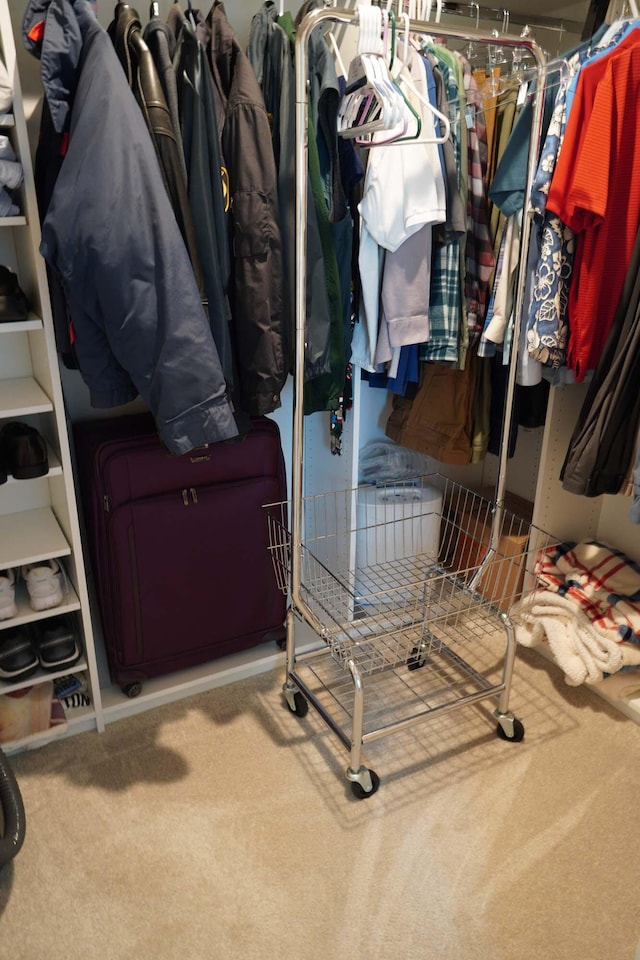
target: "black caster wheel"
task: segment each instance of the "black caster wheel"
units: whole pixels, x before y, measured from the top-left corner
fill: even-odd
[[[124,685],[121,689],[123,693],[129,698],[135,698],[140,695],[142,689],[142,685],[140,681],[137,681]]]
[[[426,663],[425,657],[421,654],[420,647],[417,646],[413,648],[410,656],[407,661],[407,666],[410,671],[415,671],[424,667]]]
[[[287,697],[286,700],[288,709],[297,716],[301,718],[307,715],[309,707],[306,698],[299,692],[294,693],[294,706],[292,707]]]
[[[372,784],[372,788],[370,791],[366,791],[358,781],[352,781],[350,785],[352,793],[356,799],[362,800],[370,797],[377,792],[380,784],[380,778],[373,770],[369,770]]]
[[[496,729],[497,736],[502,739],[509,742],[520,742],[523,740],[525,732],[524,726],[521,721],[514,717],[513,724],[513,735],[509,736],[503,727],[501,723],[498,723]]]

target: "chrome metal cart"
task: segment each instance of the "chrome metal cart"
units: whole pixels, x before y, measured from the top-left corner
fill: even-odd
[[[305,305],[308,162],[307,44],[312,31],[325,21],[357,25],[358,11],[330,7],[309,12],[298,26],[296,40],[296,349],[291,502],[267,506],[272,557],[281,588],[290,596],[284,693],[289,710],[303,717],[310,703],[351,752],[346,774],[356,798],[370,797],[378,788],[380,778],[362,762],[363,745],[440,712],[491,697],[499,698],[496,714],[500,736],[513,741],[522,739],[524,728],[509,709],[508,701],[515,656],[515,636],[507,608],[533,576],[533,555],[550,539],[504,509],[504,498],[508,440],[516,378],[515,359],[510,365],[495,500],[489,501],[438,475],[417,479],[408,487],[379,490],[378,496],[389,495],[389,509],[372,514],[358,509],[358,489],[309,497],[303,496]],[[545,79],[545,57],[534,41],[504,34],[499,38],[502,46],[528,48],[537,65],[526,196],[535,173]],[[479,638],[497,633],[505,642],[503,674],[498,681],[489,680],[475,664],[473,654]],[[524,262],[530,231],[529,217],[524,215],[512,342],[518,343],[525,282]],[[309,624],[324,642],[319,650],[305,655],[296,650],[296,617]],[[456,30],[438,23],[438,34],[466,41],[495,42],[495,38],[475,30]],[[429,34],[434,26],[426,22],[411,22],[411,32]]]

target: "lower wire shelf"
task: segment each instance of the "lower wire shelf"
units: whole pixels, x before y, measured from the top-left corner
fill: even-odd
[[[500,508],[497,525],[493,521],[497,505],[447,479],[433,475],[398,485],[378,485],[375,492],[384,509],[371,518],[356,511],[358,489],[302,499],[304,539],[299,548],[300,586],[294,610],[289,611],[287,622],[287,673],[283,690],[289,710],[303,717],[310,703],[351,753],[346,775],[358,800],[376,792],[380,778],[362,762],[362,748],[369,742],[446,711],[492,697],[496,699],[496,731],[502,739],[517,742],[524,737],[524,728],[508,707],[516,647],[514,625],[508,613],[513,603],[536,585],[538,555],[554,541],[549,535]],[[285,591],[292,581],[293,546],[287,523],[287,504],[268,505],[271,551],[278,582]],[[296,654],[295,615],[313,627],[326,646],[310,654]]]
[[[404,631],[404,639],[413,643],[410,654],[402,664],[395,661],[362,675],[355,659],[338,659],[329,645],[295,659],[283,688],[286,702],[293,713],[304,717],[309,703],[350,753],[350,764],[345,773],[356,798],[363,799],[376,793],[380,782],[379,777],[363,763],[362,751],[368,744],[460,707],[491,699],[497,702],[493,714],[497,721],[496,732],[504,740],[516,742],[523,739],[524,727],[509,709],[506,698],[510,687],[514,640],[511,627],[507,627],[507,654],[504,649],[506,624],[493,612],[493,633],[488,622],[473,644],[462,645],[454,639],[450,644],[430,634],[427,640],[418,632]],[[364,656],[367,666],[371,665],[371,655],[368,649]],[[383,634],[379,639],[384,650],[386,639]],[[478,625],[478,610],[473,618]],[[395,636],[392,642],[395,650],[397,641]]]
[[[407,663],[367,678],[362,740],[364,744],[421,721],[429,715],[443,712],[462,703],[471,703],[499,694],[504,688],[504,682],[493,683],[445,644],[428,656],[414,669]],[[350,745],[354,703],[352,677],[335,660],[328,649],[298,660],[290,678],[346,745]]]

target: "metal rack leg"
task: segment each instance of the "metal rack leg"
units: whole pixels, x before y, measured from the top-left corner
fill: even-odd
[[[300,707],[298,687],[291,681],[291,675],[295,667],[295,618],[291,606],[287,612],[285,624],[286,630],[286,673],[285,682],[283,685],[283,692],[288,705],[291,711],[295,713],[300,713],[299,707]]]
[[[494,715],[498,721],[498,735],[507,740],[515,742],[521,741],[524,736],[524,727],[509,708],[509,703],[517,646],[513,624],[507,615],[503,614],[501,618],[507,634],[507,645],[503,675],[504,687],[500,695],[498,708],[494,711]]]
[[[364,688],[360,673],[354,661],[350,659],[347,663],[354,685],[354,699],[352,721],[350,764],[346,772],[347,779],[351,782],[353,791],[357,798],[362,799],[373,794],[379,787],[379,779],[376,773],[362,764],[362,751],[364,720]]]

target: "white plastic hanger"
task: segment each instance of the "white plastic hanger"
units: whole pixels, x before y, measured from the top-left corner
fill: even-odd
[[[395,79],[399,81],[414,94],[419,101],[423,104],[431,115],[439,120],[444,128],[444,133],[438,136],[434,132],[433,136],[427,136],[423,133],[413,142],[420,143],[445,143],[450,137],[450,121],[448,117],[433,106],[433,104],[418,91],[412,81],[407,71],[405,60],[398,58],[399,66],[397,74],[394,70]],[[409,18],[406,13],[401,15],[403,22],[403,42],[405,59],[409,48]]]
[[[326,35],[333,52],[337,68],[338,66],[339,74],[346,78],[347,77],[347,73],[344,62],[342,58],[338,44],[332,31],[330,30]]]
[[[450,119],[439,111],[416,88],[407,70],[405,61],[409,47],[410,16],[404,12],[399,14],[404,26],[404,58],[396,56],[391,73],[387,66],[388,12],[378,7],[359,8],[360,33],[358,43],[358,56],[350,71],[349,81],[353,87],[364,73],[365,83],[361,83],[343,97],[338,113],[338,132],[343,137],[355,139],[362,146],[372,147],[400,143],[409,144],[444,143],[450,136]],[[428,136],[422,120],[406,99],[398,83],[411,92],[427,110],[428,115],[441,121],[443,132],[439,137],[434,131]],[[412,129],[417,134],[411,137]]]
[[[394,87],[384,59],[385,46],[382,34],[383,12],[379,7],[358,6],[359,25],[358,54],[352,64],[349,72],[347,92],[341,102],[338,114],[338,133],[345,138],[360,138],[375,131],[393,130],[393,137],[406,131],[406,118],[400,127],[403,114],[399,104],[401,97]]]
[[[325,35],[325,37],[328,41],[332,49],[338,70],[340,75],[346,78],[347,76],[347,72],[339,47],[332,29],[330,28]],[[333,0],[333,7],[337,6],[337,0]],[[281,0],[281,6],[285,1]]]

